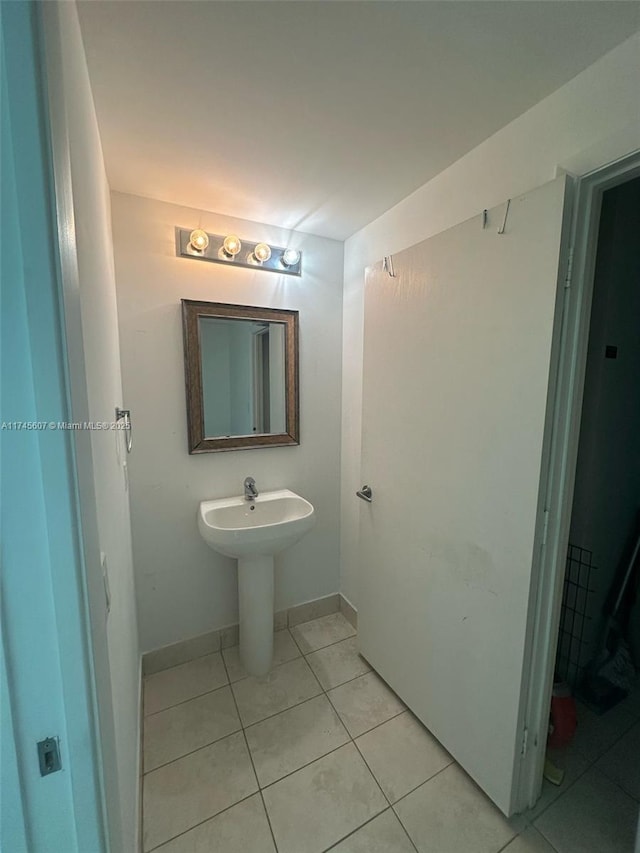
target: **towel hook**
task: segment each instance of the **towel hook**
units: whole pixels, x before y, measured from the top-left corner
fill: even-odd
[[[120,407],[116,407],[115,411],[116,415],[116,423],[123,419],[124,421],[125,438],[127,453],[131,453],[132,447],[132,433],[131,412],[127,409],[121,409]]]
[[[390,277],[394,278],[397,277],[394,269],[393,260],[391,255],[387,256],[384,256],[383,263],[383,269],[388,273]]]
[[[497,233],[502,236],[505,232],[506,225],[510,207],[511,199],[508,199],[506,205],[504,217],[502,224],[498,229]]]

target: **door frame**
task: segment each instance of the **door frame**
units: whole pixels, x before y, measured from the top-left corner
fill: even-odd
[[[541,792],[551,696],[578,451],[598,235],[602,197],[605,191],[640,176],[640,149],[624,157],[577,178],[571,177],[571,203],[564,217],[569,237],[565,266],[560,278],[564,280],[563,294],[559,302],[554,339],[545,439],[548,455],[542,469],[538,517],[539,547],[533,575],[531,622],[523,683],[523,725],[525,737],[517,782],[516,801],[519,812],[534,806]]]
[[[51,844],[65,844],[64,850],[105,852],[110,849],[105,817],[106,809],[92,644],[89,629],[76,457],[72,432],[54,426],[71,421],[69,365],[61,297],[62,276],[55,209],[55,189],[46,96],[47,75],[43,60],[44,35],[40,5],[31,1],[4,8],[0,39],[0,57],[4,78],[9,166],[3,183],[10,188],[8,205],[13,263],[3,285],[16,297],[7,314],[9,325],[19,330],[18,344],[10,340],[11,372],[20,378],[21,396],[10,396],[12,406],[25,407],[23,429],[29,429],[35,441],[21,447],[19,475],[6,480],[20,514],[29,505],[33,519],[23,527],[11,517],[2,577],[2,622],[0,634],[0,675],[2,699],[2,768],[10,782],[2,805],[2,832],[0,840],[13,850],[50,849]],[[36,744],[46,737],[58,738],[61,770],[44,778],[39,769]],[[32,246],[20,238],[27,226],[40,238]],[[24,546],[35,538],[40,543],[37,552]],[[53,429],[63,434],[54,439]]]

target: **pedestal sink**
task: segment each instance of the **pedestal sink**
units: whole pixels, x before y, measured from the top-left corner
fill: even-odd
[[[239,621],[240,625],[240,657],[247,672],[252,675],[264,675],[270,670],[273,652],[274,580],[274,555],[298,541],[315,524],[315,511],[311,503],[287,489],[262,493],[250,501],[241,496],[200,502],[198,513],[198,528],[203,538],[211,548],[220,553],[238,560]]]

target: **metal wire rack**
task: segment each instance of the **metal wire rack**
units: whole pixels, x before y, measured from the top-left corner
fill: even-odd
[[[556,675],[574,689],[580,681],[589,659],[589,650],[585,648],[588,644],[585,638],[585,628],[591,620],[589,613],[590,596],[593,591],[591,584],[591,573],[598,570],[592,563],[592,552],[569,543],[568,549],[556,660]]]

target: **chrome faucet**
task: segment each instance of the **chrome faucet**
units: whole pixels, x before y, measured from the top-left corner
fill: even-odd
[[[255,481],[253,477],[247,476],[244,481],[244,494],[245,500],[249,501],[253,501],[259,494]]]

